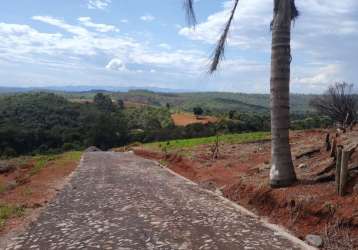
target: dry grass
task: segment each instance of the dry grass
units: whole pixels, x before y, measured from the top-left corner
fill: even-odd
[[[324,238],[324,243],[325,249],[330,250],[347,250],[358,249],[358,239],[353,237],[351,234],[349,229],[344,225],[338,221],[335,221],[337,222],[327,225],[326,228]]]

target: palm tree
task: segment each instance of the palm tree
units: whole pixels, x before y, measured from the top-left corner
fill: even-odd
[[[292,185],[296,180],[296,176],[293,165],[289,140],[289,96],[291,53],[291,48],[290,44],[291,38],[291,24],[299,14],[295,4],[294,0],[273,0],[274,4],[273,19],[271,24],[272,36],[271,76],[270,84],[271,94],[271,122],[272,144],[272,165],[270,173],[270,185],[273,187],[284,187]],[[239,0],[233,0],[233,6],[229,18],[219,39],[213,55],[210,71],[212,74],[217,68],[224,55],[225,47],[230,28],[238,6]],[[184,0],[184,5],[186,10],[188,22],[191,25],[196,23],[196,19],[193,6],[195,0]]]

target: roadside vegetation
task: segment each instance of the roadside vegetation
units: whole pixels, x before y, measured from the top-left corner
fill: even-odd
[[[0,231],[4,226],[5,224],[8,219],[16,217],[20,217],[24,215],[24,207],[20,206],[8,205],[4,205],[0,204]]]
[[[206,145],[214,143],[217,139],[217,136],[212,136],[210,137],[198,138],[190,139],[174,140],[163,142],[159,142],[144,144],[144,148],[157,150],[165,148],[169,150],[174,150],[178,149],[191,148],[201,145]],[[221,143],[230,144],[237,144],[253,142],[261,141],[270,139],[270,132],[253,132],[251,133],[233,134],[219,135],[218,138]]]

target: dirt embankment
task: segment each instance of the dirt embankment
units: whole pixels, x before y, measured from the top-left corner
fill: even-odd
[[[0,184],[2,188],[0,195],[0,206],[16,207],[23,212],[17,216],[13,216],[3,221],[4,224],[0,225],[0,241],[5,241],[8,233],[13,234],[22,230],[37,217],[42,208],[46,206],[62,188],[67,182],[69,176],[79,164],[80,153],[68,153],[52,157],[45,156],[37,159],[27,158],[20,163],[14,166],[13,170],[7,173],[0,174]]]
[[[334,161],[324,147],[324,143],[327,131],[311,130],[313,131],[295,132],[291,133],[292,152],[296,171],[299,181],[291,188],[271,189],[268,183],[268,178],[270,166],[270,142],[263,142],[243,144],[221,144],[219,148],[219,158],[213,161],[211,156],[210,145],[200,146],[194,149],[174,152],[165,160],[161,152],[151,152],[141,149],[135,150],[138,155],[158,160],[164,160],[169,168],[209,189],[219,189],[225,197],[250,209],[262,216],[268,217],[271,222],[282,225],[302,239],[308,234],[317,234],[326,239],[326,249],[335,249],[358,249],[358,191],[352,188],[358,181],[358,174],[353,174],[348,185],[347,193],[343,198],[337,195],[334,181],[333,170],[328,168]],[[358,139],[358,131],[353,131],[341,136],[339,140],[344,144],[347,140]],[[350,165],[351,169],[358,165],[358,152],[354,152]],[[190,155],[190,157],[183,157],[179,155]],[[332,244],[328,239],[334,239]]]

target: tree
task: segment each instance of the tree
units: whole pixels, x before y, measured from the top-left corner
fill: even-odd
[[[235,110],[231,110],[230,112],[229,110],[229,119],[234,119],[236,112]]]
[[[89,146],[93,145],[105,150],[115,146],[121,146],[127,144],[127,135],[128,133],[126,124],[122,116],[118,114],[114,113],[111,114],[107,113],[101,113],[96,117],[95,122],[89,131],[88,140],[87,144]]]
[[[124,109],[125,105],[124,106],[124,101],[120,99],[117,100],[117,105],[120,110]]]
[[[97,93],[94,98],[94,104],[96,105],[99,110],[106,112],[111,112],[114,110],[114,106],[112,100],[109,96],[107,96],[102,93]]]
[[[195,116],[199,116],[203,114],[204,112],[202,108],[198,106],[196,107],[194,107],[193,110]]]
[[[315,109],[321,114],[325,115],[332,119],[336,123],[342,126],[346,126],[356,122],[357,118],[357,111],[358,101],[357,96],[352,93],[353,88],[353,84],[349,84],[345,82],[338,82],[333,85],[329,87],[327,91],[322,96],[318,97],[311,101],[311,106]]]
[[[272,37],[271,76],[271,122],[272,144],[272,165],[270,173],[270,185],[273,187],[283,187],[292,185],[296,180],[296,176],[293,165],[289,140],[289,127],[290,123],[289,112],[289,93],[291,54],[291,48],[290,44],[291,38],[291,23],[299,14],[294,0],[274,0],[274,4],[273,19],[271,23]],[[219,39],[213,55],[210,71],[212,73],[217,70],[218,65],[223,58],[227,39],[237,8],[239,0],[233,0],[233,6],[229,18]],[[196,24],[196,19],[194,9],[194,0],[184,0],[185,7],[189,24]]]

